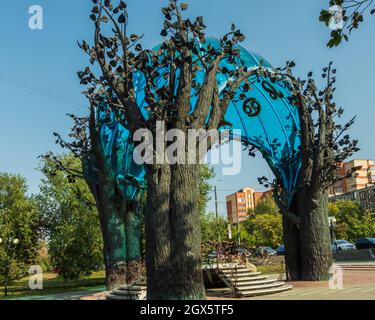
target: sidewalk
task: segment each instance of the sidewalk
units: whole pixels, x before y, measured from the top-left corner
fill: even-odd
[[[66,292],[53,294],[49,295],[40,295],[11,298],[7,300],[79,300],[83,297],[96,294],[97,293],[105,291],[105,286],[99,286],[101,287],[96,287],[88,288],[83,290]]]
[[[295,287],[292,290],[281,293],[248,298],[244,298],[243,300],[375,300],[375,263],[370,270],[361,270],[361,264],[355,263],[354,268],[357,264],[359,269],[343,270],[343,289],[330,289],[328,281],[319,282],[299,281],[290,283]],[[223,300],[229,298],[229,288],[224,288],[222,289],[207,290],[208,300]],[[340,266],[349,265],[353,266],[353,263],[340,264]],[[369,265],[369,263],[364,264]]]

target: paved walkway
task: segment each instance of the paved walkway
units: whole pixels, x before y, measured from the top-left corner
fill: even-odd
[[[375,264],[369,268],[361,268],[361,264],[356,264],[358,268],[353,267],[353,263],[350,263],[351,267],[345,270],[346,265],[342,264],[343,268],[343,284],[342,289],[330,289],[328,281],[322,282],[292,282],[294,288],[290,291],[269,295],[247,298],[242,300],[375,300]],[[84,297],[88,299],[98,300],[98,296],[105,291],[105,286],[89,288],[85,290],[75,291],[55,294],[42,296],[34,296],[15,298],[17,300],[78,300]],[[220,288],[218,289],[211,289],[207,290],[207,296],[208,300],[226,300],[230,299],[230,292],[228,288]]]
[[[48,295],[40,295],[21,297],[12,298],[9,300],[80,300],[82,297],[95,294],[96,293],[102,292],[105,290],[105,286],[101,286],[99,287],[88,288],[83,290],[60,293],[59,293]]]
[[[256,300],[375,300],[375,283],[370,285],[364,285],[340,289],[320,288],[295,288],[289,291],[283,293],[260,297],[255,297],[251,299]]]
[[[295,287],[292,290],[274,294],[248,298],[244,298],[243,300],[375,300],[375,263],[369,268],[363,269],[362,264],[356,264],[358,268],[353,267],[353,263],[350,263],[350,269],[344,269],[349,264],[339,264],[344,267],[343,272],[342,285],[342,289],[330,289],[328,281],[320,282],[306,282],[302,281],[290,283]],[[209,300],[222,299],[227,299],[230,297],[228,288],[223,288],[221,289],[213,289],[207,290],[207,293]],[[368,262],[366,265],[370,265]]]

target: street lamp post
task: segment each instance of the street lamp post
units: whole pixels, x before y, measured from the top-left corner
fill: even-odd
[[[15,248],[19,243],[19,239],[15,238],[9,238],[8,241],[4,241],[1,237],[0,239],[0,245],[4,245],[5,259],[4,278],[4,295],[7,296],[8,294],[8,280],[10,271],[11,255],[11,250]]]
[[[218,205],[217,188],[216,184],[215,186],[214,184],[214,188],[215,204],[215,213],[217,228],[217,233],[219,244],[221,241],[221,239],[219,227],[219,220]],[[221,182],[223,180],[219,179],[218,178],[217,182]]]
[[[241,243],[240,227],[239,213],[237,209],[237,241],[239,246]]]
[[[336,218],[334,217],[329,217],[328,220],[329,218],[329,223],[330,233],[331,243],[336,240],[335,232],[336,222]]]

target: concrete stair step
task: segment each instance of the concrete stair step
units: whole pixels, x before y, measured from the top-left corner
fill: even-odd
[[[248,269],[244,269],[246,268],[242,269],[232,269],[220,270],[222,273],[227,274],[236,273],[240,274],[247,273],[260,273],[258,272],[253,272]]]
[[[132,295],[136,296],[142,294],[143,291],[141,290],[130,290],[132,289],[126,290],[116,289],[112,291],[112,294],[117,295],[125,296],[128,295]]]
[[[293,286],[288,284],[286,284],[280,287],[272,288],[257,290],[251,290],[241,291],[240,293],[242,297],[247,297],[256,296],[265,295],[283,292],[289,290],[293,288]]]
[[[269,277],[268,276],[262,275],[258,276],[242,277],[235,279],[237,278],[231,277],[226,277],[229,281],[238,283],[242,282],[258,280],[265,280]]]
[[[352,271],[367,272],[375,272],[375,268],[342,268],[342,270],[347,271]]]
[[[219,267],[220,272],[221,271],[230,270],[249,270],[245,267],[247,266],[241,265],[240,265],[236,267],[232,266],[234,267]]]
[[[281,282],[275,281],[275,282],[267,284],[251,285],[236,285],[236,287],[240,292],[256,290],[261,290],[271,288],[281,287],[281,286],[285,285],[285,282]]]
[[[115,295],[112,294],[106,297],[108,298],[106,299],[111,300],[139,300],[137,295],[133,297],[135,298],[127,296]]]
[[[365,261],[374,260],[375,258],[375,257],[372,251],[368,249],[363,249],[359,250],[345,251],[340,251],[336,253],[333,253],[333,256],[334,260],[339,261]]]
[[[137,290],[141,291],[143,290],[147,290],[147,286],[145,285],[133,285],[135,286],[124,285],[117,289],[122,290],[129,290],[129,289],[133,290]]]
[[[276,279],[264,279],[266,280],[261,280],[247,281],[237,282],[236,285],[237,287],[248,286],[257,285],[268,284],[273,283],[279,281]]]
[[[360,264],[356,265],[346,264],[342,264],[340,265],[336,265],[344,269],[351,268],[359,269],[366,268],[375,269],[375,264]]]
[[[262,275],[261,274],[261,272],[249,272],[245,273],[228,273],[224,274],[224,276],[234,278],[249,278]]]

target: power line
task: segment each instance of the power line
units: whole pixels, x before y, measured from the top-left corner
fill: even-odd
[[[22,84],[18,82],[0,77],[0,81],[1,81],[20,87],[28,90],[33,91],[42,95],[43,95],[59,100],[72,104],[82,107],[86,108],[88,107],[84,105],[66,98],[52,94],[51,93],[40,90],[27,85]]]

